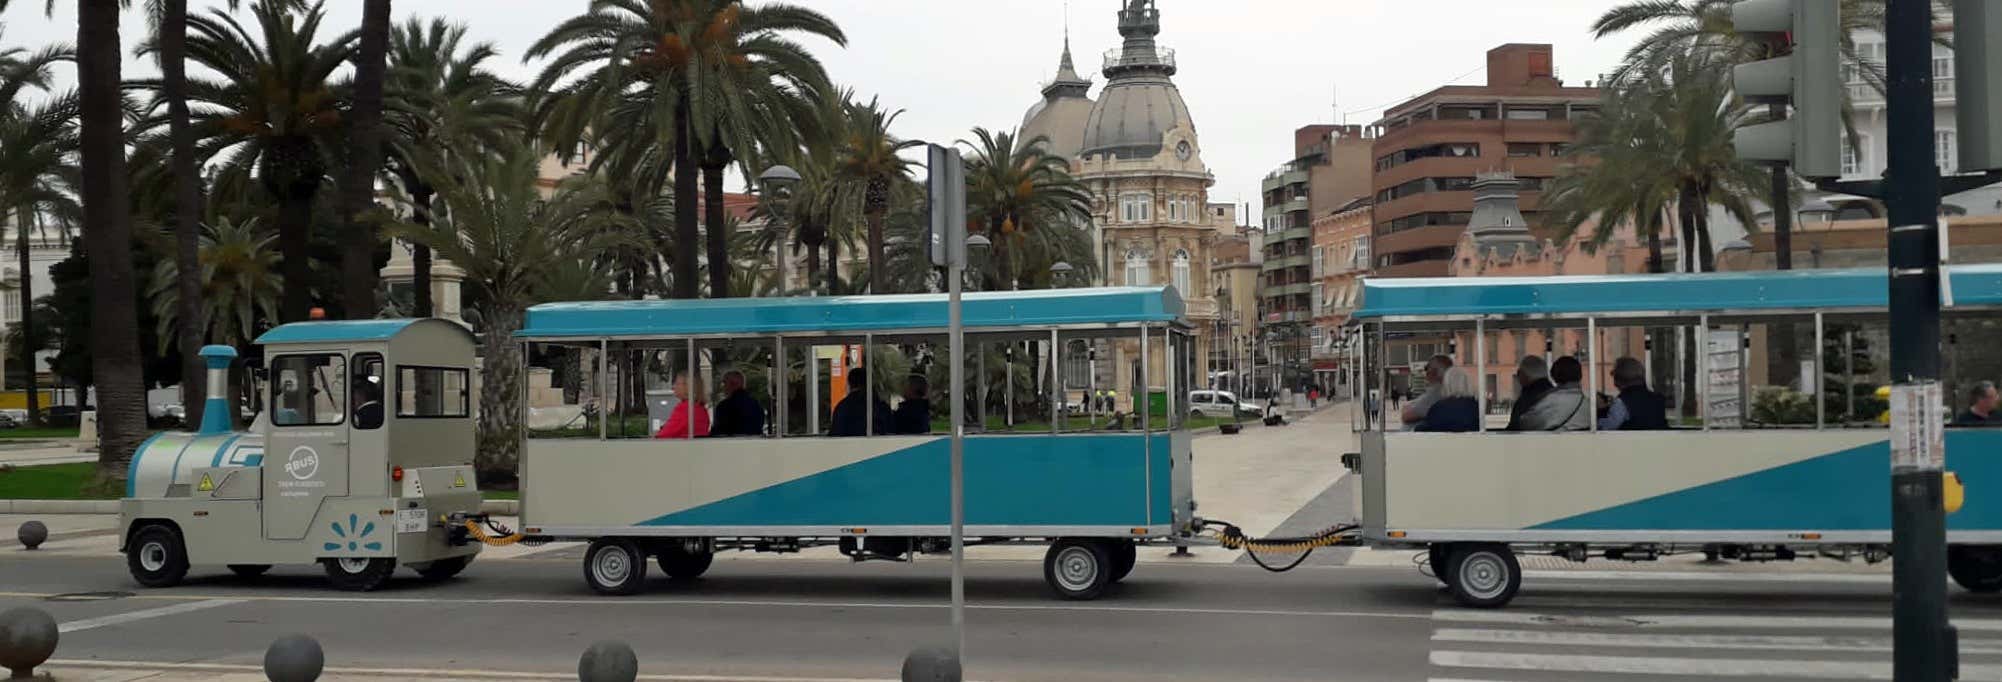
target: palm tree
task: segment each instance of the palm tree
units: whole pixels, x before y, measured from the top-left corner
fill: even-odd
[[[100,431],[99,476],[110,481],[121,480],[134,452],[147,433],[136,294],[125,161],[124,108],[121,93],[121,51],[118,4],[105,2],[79,3],[77,57],[80,178],[84,243],[91,263],[90,278],[93,290],[107,295],[92,296],[91,347]],[[130,292],[136,295],[109,295],[113,292]]]
[[[1626,31],[1652,28],[1652,32],[1631,47],[1620,65],[1609,76],[1612,83],[1624,83],[1663,70],[1683,53],[1697,52],[1728,65],[1771,58],[1777,49],[1786,49],[1736,32],[1731,16],[1731,7],[1739,0],[1632,0],[1606,11],[1590,26],[1597,39]],[[1864,59],[1851,38],[1862,30],[1880,30],[1884,24],[1887,0],[1839,0],[1843,40],[1841,50],[1847,63],[1858,68],[1862,78],[1881,91],[1885,85],[1883,65]]]
[[[201,159],[221,158],[225,171],[247,175],[254,166],[256,179],[279,205],[277,228],[286,284],[280,313],[285,322],[305,319],[312,304],[310,234],[314,203],[330,167],[329,134],[340,130],[342,117],[330,78],[353,54],[358,35],[351,32],[319,44],[324,8],[317,2],[296,17],[291,10],[297,0],[264,0],[251,5],[259,29],[254,33],[221,8],[189,19],[188,57],[216,75],[189,79],[188,101],[205,105],[191,116]],[[140,80],[135,86],[160,93],[161,82]]]
[[[564,22],[529,49],[529,58],[540,58],[560,50],[531,89],[553,94],[536,103],[543,134],[562,144],[567,157],[580,142],[601,152],[592,165],[615,169],[614,177],[623,177],[670,148],[676,219],[675,296],[692,299],[698,292],[696,243],[701,237],[696,215],[699,163],[711,170],[711,230],[722,230],[721,172],[732,160],[745,159],[759,142],[783,149],[811,109],[798,103],[824,87],[824,72],[810,54],[784,34],[805,32],[844,44],[845,38],[831,20],[812,10],[782,3],[748,8],[735,0],[593,0],[587,13]],[[727,234],[709,244],[710,258],[727,260]],[[564,86],[560,83],[572,73],[587,68],[590,73]],[[727,264],[720,280],[727,289]]]
[[[863,218],[867,231],[865,242],[869,274],[869,288],[872,293],[887,293],[884,222],[891,207],[893,191],[907,187],[911,164],[898,154],[902,151],[919,146],[922,142],[895,138],[888,130],[903,110],[885,111],[874,97],[866,105],[845,97],[843,104],[845,125],[838,133],[838,155],[834,166],[842,187],[837,202],[843,206],[855,204]],[[916,192],[904,192],[911,199]]]
[[[492,43],[478,43],[462,49],[467,28],[438,18],[427,22],[414,17],[394,30],[390,43],[388,80],[385,87],[386,156],[390,173],[410,201],[413,222],[430,225],[436,188],[431,179],[465,163],[468,157],[499,147],[520,136],[524,111],[512,85],[483,67],[486,61],[499,55]],[[432,253],[428,246],[412,244],[415,315],[425,318],[434,314],[431,286]]]
[[[546,290],[551,272],[548,264],[591,259],[627,237],[591,228],[564,194],[546,202],[537,187],[541,152],[519,147],[468,163],[464,178],[452,178],[440,186],[440,199],[447,209],[435,225],[406,225],[401,231],[407,238],[424,243],[465,270],[468,283],[474,287],[475,312],[482,323],[484,370],[479,421],[477,466],[488,478],[508,478],[516,474],[522,435],[523,358],[510,333],[520,327],[525,310]]]
[[[153,40],[160,46],[156,56],[161,70],[161,95],[167,107],[175,204],[175,251],[172,257],[179,263],[179,271],[190,273],[179,282],[180,317],[187,318],[198,314],[200,283],[197,278],[200,218],[204,213],[199,161],[196,157],[195,140],[187,104],[185,66],[187,23],[187,0],[158,0]],[[175,342],[181,354],[181,401],[186,410],[184,424],[199,424],[204,403],[201,385],[188,378],[201,376],[203,362],[198,353],[203,340],[196,328],[189,326],[179,329]]]
[[[382,149],[386,56],[390,33],[391,0],[364,0],[362,20],[353,59],[355,66],[351,105],[348,111],[347,165],[342,179],[339,211],[346,229],[341,260],[344,307],[349,318],[370,318],[376,309],[375,294],[377,275],[373,260],[376,237],[376,218],[369,215],[374,208],[374,179],[382,164]]]
[[[48,89],[51,65],[75,57],[66,46],[58,45],[28,55],[20,49],[0,51],[0,226],[11,222],[15,232],[22,320],[18,328],[24,332],[20,361],[28,380],[27,406],[31,423],[41,421],[34,352],[41,345],[33,332],[33,273],[29,256],[31,233],[51,225],[65,226],[81,211],[74,198],[78,183],[75,155],[79,142],[74,122],[79,112],[75,95],[60,95],[31,106],[15,100],[28,89]]]
[[[1015,132],[995,132],[976,127],[973,131],[976,140],[959,142],[969,147],[967,200],[971,230],[986,234],[992,243],[993,288],[1018,288],[1032,272],[1020,266],[1064,236],[1042,233],[1077,232],[1090,221],[1091,198],[1087,190],[1069,174],[1068,161],[1045,152],[1042,137],[1018,145]],[[1083,262],[1095,260],[1085,256]]]
[[[276,321],[283,283],[279,276],[280,260],[275,245],[277,236],[263,229],[258,218],[237,221],[225,217],[203,227],[199,263],[195,278],[201,285],[196,303],[197,313],[194,323],[182,325],[178,261],[163,258],[157,265],[147,290],[163,339],[174,329],[191,329],[219,344],[243,347],[255,337],[260,322]]]

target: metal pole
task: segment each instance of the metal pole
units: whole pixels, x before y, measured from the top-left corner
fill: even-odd
[[[964,477],[965,387],[964,367],[965,353],[962,311],[962,284],[964,268],[964,228],[960,227],[947,230],[947,246],[949,306],[948,337],[951,365],[949,371],[949,393],[951,397],[950,480],[951,609],[951,620],[955,645],[954,650],[963,667],[965,658],[964,591]]]
[[[1063,349],[1059,330],[1052,328],[1048,356],[1047,385],[1051,388],[1048,394],[1051,398],[1051,422],[1052,433],[1061,433],[1064,416],[1061,408],[1065,401],[1067,390],[1060,376],[1061,372],[1060,355]]]
[[[1814,341],[1813,345],[1814,375],[1812,379],[1814,390],[1811,396],[1816,409],[1816,430],[1823,430],[1826,425],[1826,388],[1825,384],[1826,374],[1824,367],[1825,360],[1824,317],[1822,312],[1815,312],[1813,319],[1813,329]]]
[[[1587,317],[1585,353],[1585,360],[1587,387],[1587,398],[1596,404],[1600,393],[1599,377],[1601,369],[1597,363],[1599,348],[1599,335],[1596,317]],[[1599,429],[1596,409],[1593,417],[1590,421],[1589,430],[1596,433]]]
[[[772,371],[772,380],[768,382],[774,389],[773,406],[773,413],[777,418],[772,430],[774,438],[782,438],[789,423],[789,393],[787,381],[789,372],[789,364],[785,351],[784,336],[775,338],[775,358]]]
[[[609,413],[609,403],[607,399],[612,397],[610,385],[611,379],[607,366],[609,351],[609,340],[601,339],[599,345],[599,352],[597,360],[598,376],[598,396],[599,406],[597,418],[598,424],[598,436],[601,441],[606,439]]]
[[[1487,412],[1488,404],[1486,386],[1486,332],[1484,319],[1476,318],[1474,331],[1475,377],[1479,418],[1476,431],[1487,432]]]
[[[1933,30],[1930,0],[1890,0],[1885,21],[1888,119],[1888,164],[1884,186],[1889,213],[1889,276],[1891,405],[1894,678],[1900,682],[1931,682],[1952,679],[1957,643],[1946,617],[1946,543],[1942,491],[1944,449],[1941,413],[1938,243],[1939,171],[1935,161],[1932,58]]]

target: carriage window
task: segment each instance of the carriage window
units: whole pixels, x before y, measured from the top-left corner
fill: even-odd
[[[464,369],[432,367],[398,366],[397,417],[465,417],[469,415],[468,372]]]
[[[383,424],[385,411],[384,402],[385,389],[384,363],[381,355],[374,353],[356,354],[353,359],[354,369],[350,400],[352,407],[352,424],[356,429],[369,430],[379,428]]]
[[[277,426],[333,425],[342,423],[346,412],[345,359],[338,354],[282,355],[272,363],[272,423]]]

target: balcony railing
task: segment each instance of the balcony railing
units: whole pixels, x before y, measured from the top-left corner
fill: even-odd
[[[1123,48],[1115,48],[1104,52],[1103,69],[1109,71],[1124,67],[1135,66],[1163,65],[1172,68],[1176,66],[1175,51],[1171,48],[1157,46],[1151,50],[1127,50]]]
[[[1303,254],[1299,255],[1275,257],[1267,257],[1261,266],[1261,272],[1267,272],[1297,267],[1303,267],[1311,265],[1311,255]]]

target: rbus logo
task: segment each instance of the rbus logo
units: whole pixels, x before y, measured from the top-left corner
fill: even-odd
[[[298,480],[305,480],[313,478],[317,473],[319,462],[317,452],[307,446],[299,446],[289,454],[285,469],[292,477]]]

